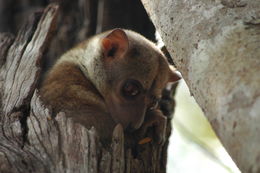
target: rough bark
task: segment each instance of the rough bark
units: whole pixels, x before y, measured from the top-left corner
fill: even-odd
[[[22,27],[15,38],[10,34],[0,34],[0,78],[1,110],[0,119],[0,173],[33,172],[41,173],[52,172],[91,172],[95,173],[100,172],[125,172],[129,173],[148,172],[166,172],[166,164],[168,139],[164,145],[158,145],[152,142],[137,146],[133,148],[126,148],[124,145],[124,134],[121,126],[119,124],[114,130],[111,146],[108,148],[101,145],[98,135],[94,128],[88,129],[79,124],[75,123],[62,112],[53,117],[52,110],[43,104],[37,90],[37,86],[42,75],[42,63],[46,50],[51,51],[53,49],[48,49],[52,38],[52,44],[56,27],[60,30],[59,17],[60,13],[58,4],[51,4],[42,12],[34,13]],[[163,98],[160,104],[163,111],[168,118],[167,134],[167,140],[171,132],[170,116],[174,107],[174,102],[171,96],[173,91],[164,91]],[[55,37],[59,40],[66,37]],[[56,51],[60,54],[60,49]]]
[[[182,74],[189,87],[192,94],[204,112],[226,149],[242,172],[256,173],[260,172],[260,130],[259,126],[260,122],[260,47],[260,1],[248,0],[241,1],[231,0],[208,1],[200,0],[181,1],[175,0],[166,1],[166,0],[159,1],[155,0],[151,1],[146,0],[142,0],[145,7],[152,20],[162,37],[175,63]]]

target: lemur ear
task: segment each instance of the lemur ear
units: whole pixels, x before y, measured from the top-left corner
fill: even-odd
[[[128,39],[126,33],[121,29],[114,29],[113,31],[109,33],[106,37],[102,39],[102,44],[103,52],[105,56],[105,57],[109,57],[120,58],[124,56],[128,49],[129,43],[128,44]]]
[[[182,78],[181,73],[174,68],[174,67],[170,65],[169,75],[168,82],[176,82]]]

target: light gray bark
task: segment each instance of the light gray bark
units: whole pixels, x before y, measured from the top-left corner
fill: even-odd
[[[222,142],[230,155],[242,172],[256,173],[260,172],[260,66],[260,1],[256,0],[216,0],[212,1],[202,0],[191,0],[187,1],[173,0],[142,0],[145,7],[168,49],[177,67],[181,72],[190,89],[191,92],[202,109]]]

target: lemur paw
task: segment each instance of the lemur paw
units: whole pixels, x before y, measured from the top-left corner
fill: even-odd
[[[166,139],[166,133],[167,117],[163,115],[163,114],[160,110],[156,109],[154,110],[150,110],[147,112],[145,120],[140,130],[141,130],[141,135],[144,136],[149,128],[151,127],[154,128],[154,139],[157,143],[161,145],[164,144],[164,143]]]

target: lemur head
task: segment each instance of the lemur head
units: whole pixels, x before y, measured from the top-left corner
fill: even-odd
[[[174,82],[180,79],[180,77],[177,72],[171,69],[162,52],[151,42],[142,36],[132,31],[119,29],[117,29],[100,34],[89,41],[86,51],[92,50],[93,54],[92,58],[86,57],[85,63],[87,67],[86,75],[87,75],[99,91],[103,97],[108,110],[115,122],[122,124],[124,128],[138,129],[143,123],[146,111],[150,109],[154,109],[161,95],[162,90],[168,82]],[[98,43],[98,47],[94,46]]]

